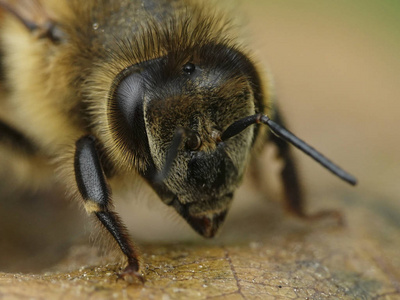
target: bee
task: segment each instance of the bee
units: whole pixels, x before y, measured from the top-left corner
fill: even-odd
[[[208,2],[189,0],[85,0],[0,0],[1,13],[0,44],[1,57],[0,140],[2,170],[18,161],[22,163],[12,169],[25,181],[43,185],[57,178],[71,194],[81,202],[89,215],[94,215],[115,241],[126,258],[128,264],[118,276],[143,280],[137,251],[122,221],[112,207],[112,186],[133,174],[143,178],[165,204],[174,208],[196,232],[207,238],[213,237],[224,221],[236,190],[251,162],[257,161],[261,149],[268,143],[275,144],[284,163],[280,176],[284,187],[284,197],[287,209],[299,217],[313,219],[335,213],[327,211],[312,215],[305,214],[299,177],[289,144],[294,145],[339,177],[351,184],[355,185],[357,180],[286,129],[279,111],[271,96],[271,86],[249,51],[242,46],[228,17]]]

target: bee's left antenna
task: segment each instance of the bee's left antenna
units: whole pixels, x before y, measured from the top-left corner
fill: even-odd
[[[179,148],[182,143],[185,136],[185,129],[184,129],[180,127],[176,130],[171,143],[167,152],[166,159],[164,164],[161,170],[157,172],[154,178],[155,182],[161,182],[165,179],[166,179],[172,167],[172,165],[176,157],[177,157]]]
[[[240,133],[249,126],[253,124],[257,124],[262,123],[268,126],[272,132],[280,138],[288,142],[296,147],[311,157],[338,177],[352,185],[357,185],[357,179],[353,176],[342,169],[327,158],[315,149],[286,129],[282,126],[273,121],[267,116],[263,114],[254,114],[256,115],[249,116],[236,121],[232,124],[223,132],[221,136],[221,140],[224,141]]]
[[[161,182],[167,178],[174,162],[178,154],[179,149],[185,139],[192,142],[195,140],[197,144],[197,135],[192,130],[181,127],[178,127],[175,132],[170,145],[167,151],[165,162],[161,170],[157,172],[154,178],[155,182]]]

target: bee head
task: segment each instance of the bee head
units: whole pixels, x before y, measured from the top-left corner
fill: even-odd
[[[221,139],[222,133],[236,120],[255,113],[254,68],[248,58],[239,51],[226,45],[210,43],[195,49],[187,49],[179,53],[170,53],[165,56],[144,62],[131,67],[128,74],[124,76],[116,90],[113,110],[120,116],[114,120],[126,133],[126,139],[131,139],[130,143],[137,149],[139,144],[149,153],[148,166],[142,174],[158,193],[165,203],[172,206],[197,232],[206,237],[213,237],[224,220],[235,190],[242,177],[247,163],[254,138],[254,126],[225,141]]]

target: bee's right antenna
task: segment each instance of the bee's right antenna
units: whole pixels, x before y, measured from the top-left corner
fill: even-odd
[[[257,124],[261,123],[266,124],[275,135],[284,140],[290,143],[311,157],[323,166],[343,180],[353,185],[357,185],[357,179],[353,176],[342,169],[320,153],[315,149],[297,137],[292,133],[280,125],[273,121],[267,116],[262,114],[254,114],[256,115],[249,116],[239,120],[230,125],[223,133],[221,136],[221,140],[224,141],[240,133],[249,126],[253,124]]]

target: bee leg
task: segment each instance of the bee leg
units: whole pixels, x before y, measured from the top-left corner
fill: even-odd
[[[22,152],[24,152],[27,154],[34,154],[37,150],[34,144],[18,131],[13,128],[0,120],[0,143],[7,145],[13,148],[14,149],[18,149]]]
[[[16,188],[34,191],[45,187],[45,183],[51,184],[48,176],[51,176],[52,170],[48,162],[48,158],[41,152],[39,146],[22,133],[4,121],[0,120],[0,176],[2,179],[0,186],[5,189],[11,191]]]
[[[37,37],[42,38],[47,38],[53,42],[57,42],[61,41],[64,37],[62,32],[59,27],[57,23],[52,19],[51,12],[47,11],[40,0],[20,0],[16,1],[10,0],[0,0],[0,10],[3,9],[16,17],[30,32],[34,33]]]
[[[274,143],[277,147],[279,157],[283,160],[284,164],[280,174],[283,186],[284,194],[285,209],[296,216],[306,220],[317,220],[325,218],[334,218],[340,226],[343,224],[343,219],[340,212],[335,210],[325,210],[312,214],[306,214],[304,207],[304,194],[303,190],[291,149],[291,146],[285,141],[273,134],[270,134],[268,138],[270,142]],[[279,124],[284,125],[284,123],[277,109],[273,120]]]
[[[84,201],[84,206],[88,213],[94,213],[98,219],[111,235],[118,244],[121,250],[128,260],[128,265],[118,277],[130,280],[133,276],[144,282],[143,275],[139,272],[139,265],[138,254],[130,239],[126,228],[123,224],[121,220],[113,210],[112,212],[111,192],[107,184],[104,174],[96,148],[95,143],[95,138],[92,136],[85,136],[76,141],[75,163],[74,161],[75,175],[78,189]]]

